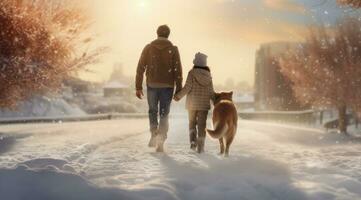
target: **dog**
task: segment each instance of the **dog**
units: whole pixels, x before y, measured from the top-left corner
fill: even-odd
[[[223,92],[221,93],[216,93],[215,96],[213,116],[212,121],[213,119],[213,124],[214,130],[207,129],[208,134],[213,138],[219,140],[220,146],[220,154],[223,155],[224,153],[227,158],[229,155],[229,150],[237,131],[238,117],[237,111],[235,106],[232,100],[233,92]]]

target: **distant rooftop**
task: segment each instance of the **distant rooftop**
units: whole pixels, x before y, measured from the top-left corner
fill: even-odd
[[[131,87],[127,84],[126,84],[116,81],[113,81],[106,83],[103,88],[110,89],[124,88],[125,89]]]

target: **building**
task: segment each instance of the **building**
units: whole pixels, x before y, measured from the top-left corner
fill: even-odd
[[[118,97],[129,95],[131,90],[132,86],[130,83],[132,82],[132,78],[129,77],[124,74],[123,69],[123,65],[120,63],[115,63],[113,68],[113,72],[112,72],[108,81],[103,87],[103,91],[104,97],[113,97],[117,96]]]
[[[297,48],[301,45],[299,43],[281,42],[274,42],[261,45],[260,49],[256,53],[255,80],[255,106],[257,110],[281,110],[285,111],[292,110],[300,110],[304,109],[297,101],[292,90],[292,84],[290,80],[289,80],[281,74],[278,60],[277,58],[284,52],[291,49]]]
[[[104,97],[119,97],[128,95],[130,90],[130,86],[117,81],[112,81],[108,83],[103,87],[103,93]]]
[[[73,94],[89,93],[89,89],[92,83],[88,81],[83,80],[78,78],[73,77],[69,77],[63,81],[63,85],[66,87],[70,88]]]

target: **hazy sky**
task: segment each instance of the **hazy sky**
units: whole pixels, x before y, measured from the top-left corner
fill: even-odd
[[[134,76],[140,54],[144,46],[156,38],[156,28],[161,24],[168,24],[172,31],[170,40],[179,47],[184,68],[184,76],[192,66],[193,57],[196,52],[200,51],[209,55],[209,65],[212,70],[214,80],[217,84],[223,83],[231,77],[235,82],[246,81],[253,85],[254,75],[255,52],[261,43],[276,41],[301,41],[308,25],[318,22],[332,23],[338,18],[343,15],[344,11],[336,6],[334,0],[327,0],[325,4],[323,0],[194,0],[86,0],[94,17],[94,24],[97,30],[101,42],[113,48],[104,58],[102,63],[92,67],[93,74],[88,73],[82,76],[94,80],[104,80],[108,78],[115,62],[121,62],[127,75]]]

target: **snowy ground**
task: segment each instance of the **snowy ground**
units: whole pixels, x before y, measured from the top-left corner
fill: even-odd
[[[346,138],[338,134],[303,128],[246,121],[241,121],[235,142],[231,148],[231,158],[218,157],[218,142],[208,138],[206,142],[206,154],[200,156],[188,149],[187,119],[172,119],[172,121],[165,155],[155,153],[145,146],[148,142],[147,119],[140,119],[54,124],[39,124],[0,126],[0,199],[12,200],[29,199],[88,199],[152,199],[156,200],[169,199],[208,199],[252,199],[263,200],[280,199],[284,200],[303,199],[327,200],[334,199],[361,199],[361,138]]]

